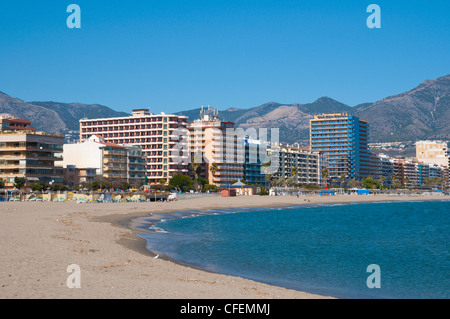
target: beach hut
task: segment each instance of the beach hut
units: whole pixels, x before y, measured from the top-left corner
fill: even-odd
[[[221,195],[223,197],[229,197],[236,196],[236,190],[234,189],[230,189],[224,188],[223,190],[222,188]]]
[[[228,190],[234,190],[236,193],[236,195],[229,195],[232,196],[247,196],[256,195],[257,193],[257,187],[253,185],[247,185],[240,181],[242,180],[237,180],[239,181],[231,185],[221,185],[221,189],[223,190],[227,189]]]
[[[335,195],[335,191],[331,189],[321,189],[319,193],[320,196],[333,196]]]
[[[357,192],[358,195],[369,195],[370,193],[371,192],[367,189],[358,189]]]

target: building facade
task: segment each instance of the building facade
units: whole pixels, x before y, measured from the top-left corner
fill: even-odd
[[[188,174],[188,156],[183,161],[179,161],[181,154],[179,154],[176,145],[182,143],[188,143],[179,140],[180,130],[186,130],[187,124],[187,117],[183,116],[166,114],[156,114],[150,113],[148,109],[138,109],[133,111],[132,116],[126,117],[80,120],[80,140],[84,141],[93,135],[101,135],[106,142],[123,145],[127,144],[141,147],[143,153],[146,158],[146,172],[149,184],[155,184],[162,180],[168,182],[173,175],[178,174]]]
[[[206,114],[206,110],[201,112],[201,119],[194,121],[188,125],[189,135],[189,147],[192,161],[199,165],[199,176],[205,178],[211,184],[218,186],[227,185],[244,178],[244,136],[235,132],[235,123],[219,120],[217,114]]]
[[[287,179],[292,178],[295,184],[320,184],[320,166],[319,159],[320,155],[319,152],[315,152],[297,147],[285,145],[280,145],[277,151],[279,152],[278,170],[274,175],[274,179],[282,178]]]
[[[419,161],[433,165],[437,165],[444,168],[444,178],[446,182],[446,186],[450,188],[450,156],[448,148],[448,143],[444,141],[417,141],[416,144],[416,157]]]
[[[379,157],[381,168],[380,178],[384,180],[383,184],[387,187],[391,186],[413,188],[430,187],[434,185],[433,182],[445,178],[446,168],[435,164],[424,163],[413,158],[395,158],[380,154]]]
[[[128,145],[121,145],[107,142],[101,137],[97,135],[93,135],[84,142],[75,144],[64,144],[63,152],[64,158],[59,164],[66,168],[72,169],[77,168],[79,171],[79,183],[89,183],[96,179],[104,180],[110,182],[115,186],[124,182],[128,183],[134,187],[138,187],[144,182],[146,162],[141,150],[138,146]],[[95,176],[92,175],[95,170]]]
[[[59,135],[51,135],[40,132],[22,131],[12,131],[4,130],[0,132],[0,179],[4,179],[6,188],[14,188],[15,178],[25,178],[26,182],[24,187],[28,187],[31,183],[63,183],[63,168],[58,166],[54,163],[62,159],[64,137]]]
[[[9,114],[5,113],[1,114],[0,115],[0,130],[15,131],[24,131],[35,132],[37,128],[31,127],[31,121],[28,120],[23,118],[17,118]]]
[[[245,151],[244,176],[244,180],[246,180],[248,184],[255,185],[260,185],[263,187],[267,187],[268,183],[266,180],[266,175],[265,170],[263,166],[263,162],[268,156],[268,149],[270,149],[270,145],[267,143],[249,138],[244,138],[243,142]]]
[[[372,174],[377,165],[368,147],[369,135],[369,122],[352,115],[344,113],[337,113],[333,114],[323,114],[314,116],[310,121],[310,146],[312,151],[317,151],[321,152],[328,157],[328,168],[329,178],[334,179],[338,179],[342,176],[349,178],[357,178],[366,177]]]

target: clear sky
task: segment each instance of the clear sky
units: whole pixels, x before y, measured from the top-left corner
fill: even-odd
[[[283,103],[309,103],[322,96],[328,96],[351,106],[365,102],[372,102],[413,88],[424,80],[450,74],[450,1],[380,0],[239,0],[190,0],[130,1],[116,0],[24,1],[18,0],[0,2],[0,91],[27,101],[47,101],[96,103],[127,112],[134,108],[148,107],[154,112],[174,112],[209,105],[222,109],[233,107],[249,108],[271,101]],[[68,29],[66,7],[73,2],[81,7],[81,29]],[[373,2],[381,7],[381,29],[368,29],[366,7]]]

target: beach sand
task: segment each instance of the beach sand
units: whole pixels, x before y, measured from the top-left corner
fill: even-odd
[[[155,259],[153,254],[145,248],[145,241],[137,236],[139,232],[129,227],[129,223],[133,218],[173,211],[216,208],[288,206],[306,203],[304,199],[309,198],[311,204],[338,202],[412,200],[434,200],[447,199],[440,196],[375,196],[342,195],[329,197],[309,196],[276,196],[231,197],[225,198],[220,197],[189,199],[172,202],[144,203],[100,203],[88,204],[45,202],[16,202],[0,203],[0,298],[155,298],[159,299],[220,298],[226,299],[257,298],[328,298],[316,295],[269,285],[237,277],[213,273],[178,264],[174,262],[160,258]],[[79,265],[81,272],[81,288],[67,288],[66,281],[69,275],[66,268],[72,264]]]

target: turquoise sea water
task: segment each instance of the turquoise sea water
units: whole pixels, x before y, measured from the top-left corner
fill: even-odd
[[[182,212],[171,218],[157,223],[149,218],[140,226],[149,232],[143,234],[152,250],[181,262],[212,271],[252,279],[258,281],[304,291],[343,298],[449,298],[450,279],[450,201],[394,202],[298,206],[287,208],[255,209],[236,209]],[[379,264],[381,288],[368,288],[366,282],[368,276],[367,267],[371,264]]]

